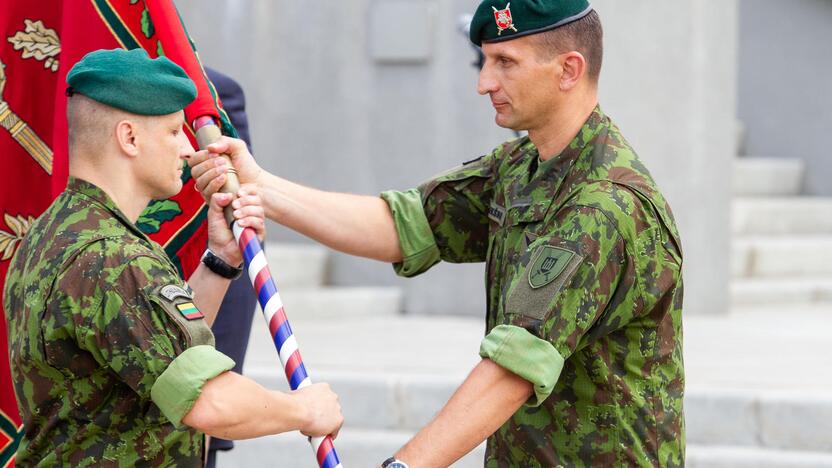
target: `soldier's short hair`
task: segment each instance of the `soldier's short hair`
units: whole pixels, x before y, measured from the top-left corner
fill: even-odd
[[[552,59],[557,55],[571,51],[576,51],[582,54],[587,62],[587,74],[591,81],[597,83],[600,73],[603,55],[603,31],[599,15],[593,10],[581,19],[575,21],[551,30],[535,34],[531,36],[536,39],[540,57],[547,61]]]

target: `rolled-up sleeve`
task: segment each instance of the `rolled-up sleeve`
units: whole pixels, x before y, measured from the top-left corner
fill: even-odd
[[[192,408],[202,391],[203,385],[208,381],[233,368],[235,363],[232,359],[208,345],[202,345],[189,348],[175,358],[155,382],[151,390],[151,399],[174,426],[178,427],[182,425],[181,421]]]
[[[418,189],[412,189],[404,192],[394,191],[383,192],[380,197],[387,202],[393,216],[398,237],[403,256],[402,261],[394,264],[394,270],[399,276],[409,277],[417,275],[427,270],[440,260],[440,253],[422,206],[421,195]]]
[[[498,325],[482,340],[479,353],[481,357],[490,359],[499,365],[533,384],[534,396],[526,403],[531,406],[538,406],[551,394],[563,368],[564,360],[557,351],[552,344],[533,335],[524,328],[511,325]]]

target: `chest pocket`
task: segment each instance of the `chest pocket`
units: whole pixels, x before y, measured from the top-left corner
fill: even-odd
[[[164,285],[154,289],[149,299],[160,308],[174,321],[185,337],[187,342],[187,348],[199,345],[215,345],[214,335],[206,323],[203,315],[194,304],[192,294],[178,285]]]

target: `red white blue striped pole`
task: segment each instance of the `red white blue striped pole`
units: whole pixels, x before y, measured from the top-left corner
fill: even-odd
[[[230,205],[225,211],[225,215],[230,224],[243,256],[248,275],[255,290],[291,389],[295,390],[308,386],[312,383],[301,357],[298,345],[284,311],[283,304],[276,285],[270,273],[262,247],[253,229],[239,227],[234,221]],[[320,468],[342,468],[330,436],[324,437],[311,437],[310,442],[315,453]],[[207,116],[195,119],[193,127],[196,132],[197,142],[201,149],[220,138],[221,133],[213,117]],[[239,188],[239,182],[229,163],[228,180],[220,191],[228,193],[236,193]]]

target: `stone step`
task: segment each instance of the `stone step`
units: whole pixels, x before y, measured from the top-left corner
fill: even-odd
[[[235,442],[235,449],[229,452],[220,452],[217,456],[217,467],[246,467],[317,468],[316,460],[312,450],[305,437],[298,432]],[[344,467],[373,467],[390,457],[412,437],[413,432],[344,428],[333,443]],[[475,449],[452,466],[456,468],[479,468],[483,467],[484,445]]]
[[[812,312],[786,305],[776,310],[718,316],[689,316],[684,318],[687,434],[690,444],[817,452],[832,455],[832,396],[827,389],[832,388],[832,358],[827,351],[831,333],[830,306]],[[312,380],[329,383],[339,393],[346,419],[345,434],[353,430],[412,433],[429,421],[479,360],[477,352],[483,333],[482,320],[473,318],[394,316],[348,320],[291,320]],[[244,373],[272,389],[286,389],[285,379],[264,323],[255,323]]]
[[[739,196],[792,196],[800,194],[802,189],[805,164],[799,159],[783,158],[742,157],[734,159],[733,187],[733,194]]]
[[[324,285],[327,281],[329,250],[319,245],[295,243],[268,243],[266,247],[266,257],[272,274],[279,288],[295,287],[308,288]]]
[[[296,317],[306,319],[343,319],[359,317],[375,317],[397,315],[403,311],[403,289],[396,287],[314,287],[306,288],[278,285],[280,295],[286,311],[290,318]]]
[[[832,236],[816,236],[746,237],[733,238],[732,249],[732,273],[735,278],[791,277],[832,277],[832,263],[829,259],[832,251]]]
[[[832,468],[832,454],[803,451],[796,451],[725,445],[704,445],[688,443],[686,449],[686,466],[696,468]],[[285,434],[235,442],[235,449],[229,452],[218,452],[217,467],[250,467],[317,468],[312,451],[304,436],[294,432]],[[375,466],[390,456],[412,437],[413,431],[387,431],[344,428],[334,443],[343,466]],[[483,467],[484,447],[481,445],[452,466],[456,468]]]
[[[782,450],[820,452],[832,457],[832,395],[818,392],[754,391],[709,388],[705,389],[689,389],[686,395],[685,405],[687,440],[692,444],[745,446]]]
[[[743,447],[721,446],[710,446],[688,445],[687,449],[686,464],[687,468],[832,468],[832,454],[782,450],[777,450]]]
[[[771,306],[776,304],[785,305],[811,305],[832,304],[832,278],[752,278],[748,279],[734,279],[730,285],[732,305],[738,308],[743,308],[757,306]]]
[[[832,235],[832,198],[820,197],[741,197],[733,199],[732,206],[732,231],[734,235],[748,236],[761,235],[798,235],[825,234]]]
[[[685,404],[687,440],[692,444],[751,446],[766,448],[826,452],[832,457],[832,395],[802,392],[730,390],[715,388],[700,388],[687,390]],[[415,431],[427,424],[451,396],[465,376],[447,377],[369,373],[318,372],[314,377],[316,381],[327,382],[339,394],[345,418],[345,427],[391,431]],[[246,374],[268,388],[286,389],[285,378],[275,369],[247,369]]]

